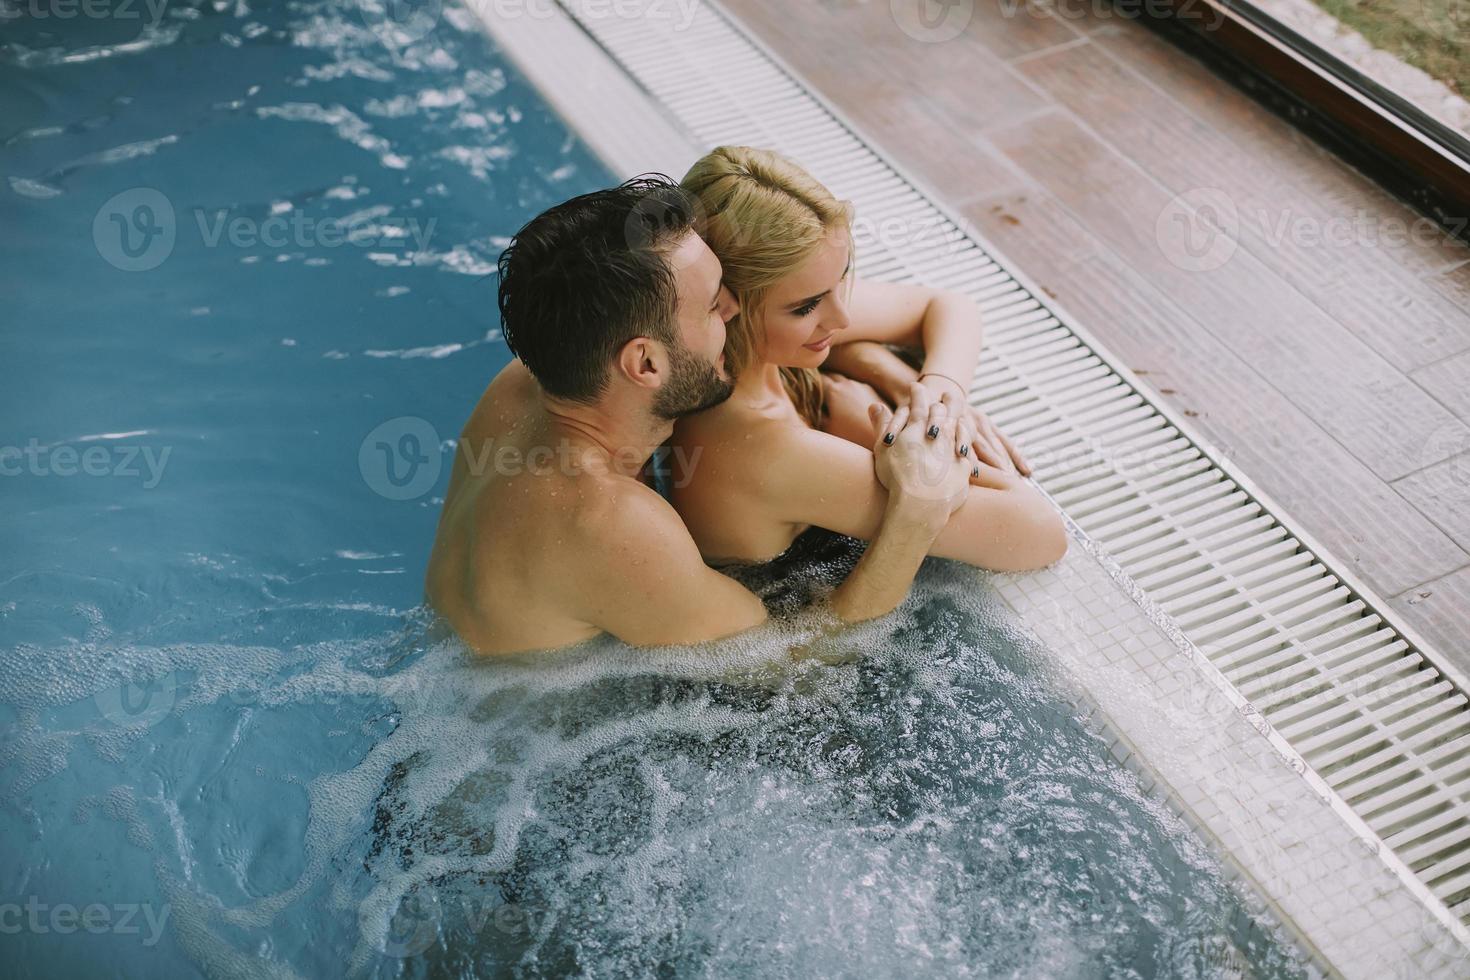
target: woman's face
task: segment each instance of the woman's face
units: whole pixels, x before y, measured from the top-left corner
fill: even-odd
[[[815,251],[800,265],[768,290],[761,307],[757,351],[762,360],[785,367],[816,368],[824,362],[832,345],[840,341],[838,334],[848,326],[849,320],[845,294],[851,258],[846,232],[833,228]]]

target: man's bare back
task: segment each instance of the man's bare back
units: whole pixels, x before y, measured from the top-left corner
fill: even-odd
[[[558,582],[557,567],[576,551],[549,547],[550,542],[569,533],[560,526],[575,527],[575,508],[564,506],[563,493],[575,501],[581,494],[579,484],[561,473],[554,455],[548,463],[525,455],[547,440],[535,428],[532,400],[540,398],[533,379],[518,362],[513,362],[489,385],[462,431],[428,569],[426,587],[429,600],[471,646],[490,652],[553,647],[578,642],[597,635],[598,629],[561,612],[560,595],[546,587]]]

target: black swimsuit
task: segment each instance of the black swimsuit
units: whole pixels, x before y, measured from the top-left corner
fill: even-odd
[[[796,537],[788,548],[774,558],[757,562],[731,561],[711,564],[758,595],[772,614],[788,614],[812,601],[818,592],[826,592],[840,584],[852,570],[866,548],[866,542],[813,525]]]

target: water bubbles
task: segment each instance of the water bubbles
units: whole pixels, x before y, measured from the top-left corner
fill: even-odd
[[[1238,904],[1204,850],[1144,795],[1038,666],[1038,654],[975,572],[941,564],[928,568],[914,596],[897,614],[833,636],[802,615],[726,642],[688,649],[632,650],[608,640],[542,655],[501,660],[474,658],[415,614],[378,637],[285,649],[218,644],[131,647],[110,632],[102,614],[80,618],[81,643],[29,660],[25,714],[10,769],[40,787],[66,767],[78,733],[109,750],[110,788],[84,812],[121,824],[130,842],[152,854],[183,945],[197,964],[244,963],[264,948],[280,971],[369,973],[764,974],[1100,975],[1126,968],[1205,977],[1202,936],[1230,935]],[[97,694],[170,677],[168,708],[148,726],[115,723]],[[820,594],[842,567],[836,557],[793,574],[806,595]],[[80,711],[55,732],[42,719],[62,710]],[[1270,948],[1257,956],[1273,970],[1287,962]]]

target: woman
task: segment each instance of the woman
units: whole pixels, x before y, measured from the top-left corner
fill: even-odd
[[[1015,469],[1013,447],[965,404],[966,381],[973,376],[981,345],[980,315],[974,304],[960,294],[915,286],[854,280],[850,209],[800,168],[775,153],[746,147],[719,147],[696,162],[682,182],[704,213],[704,237],[722,264],[724,282],[739,302],[740,312],[727,326],[726,365],[736,382],[732,396],[719,406],[677,423],[674,446],[696,465],[672,492],[672,500],[707,560],[757,562],[782,554],[812,526],[870,541],[883,516],[886,494],[874,474],[865,404],[878,396],[868,387],[846,379],[829,381],[833,412],[824,413],[824,383],[818,370],[836,343],[858,341],[925,347],[920,384],[934,395],[923,410],[935,426],[946,417],[958,419],[956,452],[975,460],[967,499],[938,536],[930,553],[996,570],[1019,571],[1048,565],[1065,553],[1066,535],[1058,513]],[[902,429],[910,408],[899,405],[884,436]],[[873,374],[895,378],[900,371],[888,364]],[[847,359],[855,371],[874,351]]]

